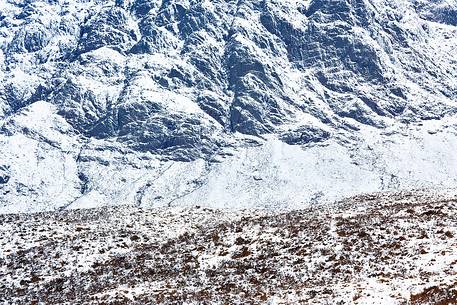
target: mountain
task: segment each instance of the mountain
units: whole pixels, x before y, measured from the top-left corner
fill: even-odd
[[[129,1],[63,0],[34,1],[7,0],[0,2],[0,213],[26,212],[127,204],[140,207],[183,206],[296,208],[366,192],[432,187],[447,188],[457,186],[456,130],[457,114],[457,3],[447,0],[287,0],[185,1],[133,0]]]
[[[216,210],[204,208],[185,208],[144,209],[128,206],[16,215],[0,215],[0,275],[0,302],[7,304],[42,303],[47,304],[327,304],[356,304],[425,305],[454,304],[457,300],[457,235],[456,194],[433,195],[428,192],[403,192],[396,194],[377,194],[361,196],[340,202],[327,209],[319,207],[281,213],[263,210]]]

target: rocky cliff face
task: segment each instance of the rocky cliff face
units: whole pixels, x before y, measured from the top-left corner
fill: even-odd
[[[210,205],[292,206],[367,191],[440,185],[455,186],[455,126],[457,91],[457,3],[443,0],[349,0],[278,1],[274,0],[202,1],[145,0],[87,1],[8,1],[0,4],[0,209],[4,212],[40,210],[106,204],[166,205],[203,203]]]

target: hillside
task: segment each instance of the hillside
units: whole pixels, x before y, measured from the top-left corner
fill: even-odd
[[[434,194],[429,191],[363,195],[342,201],[330,208],[323,206],[305,210],[282,213],[269,213],[257,210],[229,211],[196,207],[189,209],[160,209],[144,210],[129,206],[64,212],[0,216],[0,291],[0,302],[6,304],[209,304],[376,304],[448,305],[457,303],[457,199],[455,195]]]

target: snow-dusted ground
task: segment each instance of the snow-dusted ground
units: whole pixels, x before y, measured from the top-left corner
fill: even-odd
[[[449,193],[445,195],[426,191],[382,194],[378,193],[355,197],[339,202],[331,207],[321,206],[300,211],[277,213],[255,210],[218,210],[202,208],[141,209],[127,206],[47,213],[0,216],[0,303],[5,304],[219,304],[410,304],[417,305],[456,304],[457,297],[457,195]]]

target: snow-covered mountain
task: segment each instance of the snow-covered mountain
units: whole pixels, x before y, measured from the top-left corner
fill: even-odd
[[[0,0],[0,213],[24,212],[107,205],[168,206],[205,205],[215,207],[259,207],[294,208],[365,192],[402,189],[457,186],[457,16],[457,2],[453,0],[212,0],[134,0],[128,1],[64,0],[40,1]]]

